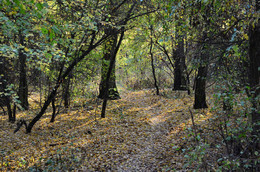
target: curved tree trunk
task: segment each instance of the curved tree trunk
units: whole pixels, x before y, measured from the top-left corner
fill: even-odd
[[[99,93],[98,98],[104,99],[105,98],[106,82],[107,74],[111,60],[111,56],[116,56],[115,47],[116,49],[118,35],[117,32],[112,28],[110,27],[105,30],[105,32],[108,36],[110,34],[111,36],[107,41],[105,44],[104,51],[104,55],[102,59],[101,79],[101,82],[99,88]],[[120,99],[120,96],[116,85],[115,66],[115,62],[112,67],[111,75],[110,76],[109,80],[108,95],[107,99],[113,100]]]

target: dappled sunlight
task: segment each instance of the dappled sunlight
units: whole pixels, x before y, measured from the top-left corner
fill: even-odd
[[[100,118],[101,105],[89,104],[90,108],[87,106],[79,108],[72,107],[65,113],[58,114],[54,123],[50,123],[52,112],[50,107],[47,112],[35,126],[31,134],[25,134],[24,126],[17,133],[13,134],[16,124],[10,124],[7,120],[7,116],[0,116],[2,128],[0,129],[1,139],[1,148],[4,152],[3,157],[3,162],[0,168],[8,166],[10,170],[14,170],[18,168],[23,169],[36,166],[43,167],[52,162],[60,162],[61,159],[66,159],[66,157],[75,158],[75,165],[79,165],[77,162],[81,162],[81,165],[89,169],[98,165],[101,166],[107,163],[114,167],[119,164],[132,162],[134,158],[147,162],[147,158],[154,163],[162,163],[166,166],[177,166],[183,163],[182,155],[171,146],[174,145],[178,148],[184,144],[183,140],[187,135],[185,130],[192,127],[192,122],[189,106],[194,117],[194,121],[196,125],[208,125],[207,122],[213,115],[209,110],[194,110],[191,108],[193,99],[189,95],[177,99],[174,92],[167,92],[174,98],[169,98],[161,96],[155,96],[151,94],[151,90],[143,90],[141,91],[124,94],[121,100],[109,101],[106,114],[106,118]],[[17,113],[17,119],[32,119],[35,114],[26,111]]]

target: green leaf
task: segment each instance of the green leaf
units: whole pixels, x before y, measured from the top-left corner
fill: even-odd
[[[46,28],[42,27],[41,30],[43,34],[48,34],[48,30]]]
[[[20,3],[20,0],[14,0],[14,1],[19,7]]]
[[[41,3],[37,3],[36,6],[38,10],[42,10],[43,9],[43,5]]]

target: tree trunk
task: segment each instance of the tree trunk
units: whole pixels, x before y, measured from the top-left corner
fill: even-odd
[[[105,44],[104,51],[104,55],[102,59],[101,79],[101,82],[99,88],[99,94],[98,98],[104,99],[105,98],[106,82],[107,75],[110,63],[111,63],[111,56],[115,55],[116,57],[115,47],[116,49],[118,35],[117,32],[115,32],[113,28],[110,27],[105,30],[106,35],[107,34],[111,34],[111,36],[107,41]],[[120,96],[116,85],[115,66],[115,62],[112,67],[111,76],[110,74],[108,90],[108,95],[107,99],[112,100],[120,99]]]
[[[250,26],[249,33],[249,81],[251,89],[251,96],[252,100],[251,101],[253,106],[251,114],[253,127],[253,131],[252,134],[257,138],[259,138],[260,128],[259,121],[260,123],[260,116],[259,112],[260,112],[259,104],[260,84],[260,24],[259,19],[258,21],[255,26],[256,27]],[[256,11],[260,10],[260,5],[257,1],[256,7]],[[255,148],[260,148],[260,143],[258,142],[255,146],[257,147]]]
[[[209,59],[206,47],[205,43],[199,46],[203,46],[202,47],[200,51],[200,61],[197,75],[195,79],[195,96],[194,109],[197,109],[208,108],[206,101],[206,82],[208,66],[208,59]],[[208,33],[204,32],[201,39],[204,43],[207,38],[207,34]]]
[[[18,93],[19,99],[21,102],[21,106],[25,109],[23,110],[28,110],[29,106],[28,99],[28,87],[27,83],[26,68],[26,55],[22,52],[24,51],[23,48],[20,48],[19,51],[19,88]],[[20,30],[19,33],[20,44],[23,45],[24,45],[24,37],[21,32]]]
[[[157,80],[155,70],[154,64],[153,51],[152,53],[153,45],[152,32],[153,30],[151,25],[150,31],[151,29],[151,39],[150,44],[151,42],[150,47],[150,51],[149,51],[151,59],[151,64],[152,70],[154,81],[154,85],[156,89],[156,95],[159,95],[159,88],[157,84]]]
[[[55,99],[55,96],[52,100],[52,107],[53,111],[52,116],[50,122],[54,122],[55,121],[56,113]]]
[[[9,122],[14,123],[16,119],[15,114],[15,108],[14,110],[14,114],[11,107],[11,97],[7,91],[6,93],[6,91],[8,87],[8,67],[6,66],[9,66],[7,61],[4,59],[6,58],[1,56],[0,59],[0,94],[0,106],[2,107],[6,106],[7,107],[7,111],[9,119],[8,118]],[[8,95],[5,95],[6,94]]]
[[[187,82],[185,77],[186,69],[185,59],[184,48],[184,41],[182,37],[181,41],[178,42],[177,48],[175,52],[176,53],[175,58],[174,78],[174,86],[173,90],[187,90]]]
[[[74,68],[79,62],[83,59],[94,49],[100,45],[102,41],[106,39],[107,38],[106,36],[98,40],[95,44],[91,44],[88,49],[89,50],[84,51],[84,52],[82,55],[75,59],[73,61],[65,71],[62,75],[62,70],[60,70],[60,74],[57,79],[56,85],[55,86],[52,90],[50,94],[44,104],[40,111],[33,119],[28,125],[28,126],[26,129],[26,133],[31,133],[31,131],[36,122],[41,118],[52,101],[55,97],[58,89],[64,80]],[[95,38],[96,35],[94,34],[93,33],[92,38]]]
[[[107,101],[109,98],[109,90],[108,90],[110,82],[109,83],[110,79],[113,69],[114,64],[115,66],[116,56],[116,55],[122,42],[124,35],[124,28],[123,26],[120,37],[118,44],[115,44],[114,47],[115,48],[114,51],[112,51],[110,59],[110,63],[107,71],[106,78],[104,82],[105,82],[104,97],[103,101],[101,114],[101,118],[105,118],[106,107],[107,105]],[[117,32],[116,30],[113,32]]]
[[[208,108],[206,101],[206,91],[205,93],[206,85],[207,69],[207,65],[205,66],[200,66],[198,69],[198,73],[195,79],[195,98],[194,109]]]
[[[65,108],[69,108],[70,100],[70,83],[72,76],[71,72],[65,80],[64,79],[63,88],[63,96],[62,96],[64,100],[64,106]]]

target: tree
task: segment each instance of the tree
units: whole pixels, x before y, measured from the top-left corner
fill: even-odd
[[[259,59],[260,53],[260,19],[256,20],[255,25],[251,24],[249,30],[249,82],[251,90],[252,113],[251,111],[252,118],[253,130],[253,135],[255,135],[256,139],[258,139],[256,147],[258,149],[260,148],[259,139],[260,124],[259,126],[260,118],[260,107],[259,103],[260,87],[260,57]],[[260,2],[256,0],[256,4],[255,8],[256,12],[259,12],[260,8]]]
[[[118,34],[116,29],[111,27],[112,26],[108,26],[105,30],[105,34],[107,35],[111,35],[111,37],[105,43],[104,50],[104,54],[102,60],[101,79],[100,85],[99,88],[99,94],[98,98],[104,99],[105,97],[105,91],[108,90],[108,96],[107,98],[111,100],[120,99],[119,93],[117,88],[116,85],[115,66],[115,62],[113,65],[110,78],[109,81],[108,88],[106,88],[106,81],[107,73],[109,69],[110,61],[113,58],[111,58],[114,54],[116,57],[117,52],[116,48],[117,44]]]
[[[84,11],[77,11],[81,14],[78,16],[77,23],[71,23],[78,26],[74,28],[81,28],[83,29],[78,31],[79,35],[74,39],[80,39],[80,41],[75,41],[76,47],[71,60],[61,67],[58,74],[56,79],[56,83],[51,91],[39,113],[30,121],[26,128],[26,132],[30,133],[32,129],[35,124],[44,114],[46,110],[52,101],[55,97],[60,86],[64,81],[65,79],[76,66],[95,49],[115,35],[113,32],[104,32],[106,25],[112,23],[104,23],[104,21],[108,21],[111,16],[104,13],[100,13],[100,8],[107,8],[108,6],[103,4],[103,2],[92,4],[93,3],[85,4],[82,5],[89,5],[88,10],[92,7],[92,15],[91,13],[92,18],[86,17],[85,18],[82,16],[89,16],[89,14],[83,9],[76,6],[75,9],[81,9]],[[112,10],[119,10],[124,4],[125,8],[120,16],[116,21],[114,27],[118,28],[116,33],[121,33],[120,40],[122,40],[125,30],[125,26],[129,20],[133,19],[140,16],[139,12],[137,7],[143,2],[131,1],[123,1],[115,6]],[[106,88],[108,88],[110,73],[115,62],[110,62],[109,70],[106,79]],[[107,100],[105,95],[102,111],[102,118],[104,115],[105,109]],[[119,41],[117,48],[115,52],[116,53],[121,43],[121,41]],[[86,20],[92,24],[85,26]],[[115,58],[115,53],[111,57]],[[52,21],[52,25],[56,24]],[[78,27],[79,24],[83,27]],[[73,38],[71,41],[74,42]],[[51,36],[54,38],[54,35]],[[106,11],[106,9],[103,10]]]
[[[28,87],[27,80],[26,63],[26,54],[23,52],[25,51],[24,48],[20,48],[19,51],[18,55],[19,61],[19,88],[18,93],[19,99],[21,102],[21,106],[26,110],[30,109],[29,108],[28,97]],[[24,36],[21,30],[19,30],[19,43],[23,46],[25,46],[24,40]]]
[[[185,76],[187,69],[185,62],[186,59],[184,49],[184,34],[182,29],[185,27],[181,26],[186,23],[179,20],[176,16],[177,23],[176,30],[176,39],[177,47],[175,51],[174,58],[175,59],[174,66],[174,83],[173,90],[187,90],[187,80]]]
[[[152,38],[153,32],[153,27],[151,24],[150,29],[150,34],[151,32],[150,38],[151,36],[150,41],[150,50],[149,50],[151,61],[152,72],[154,80],[154,85],[156,89],[156,95],[159,95],[159,88],[157,84],[157,80],[155,71],[154,62],[154,58],[152,50],[153,50],[153,36]]]
[[[7,111],[9,119],[9,122],[14,123],[16,119],[15,108],[16,108],[14,104],[14,108],[12,111],[12,105],[11,107],[12,101],[12,89],[10,88],[10,84],[8,78],[11,76],[8,76],[9,72],[9,69],[8,69],[10,65],[8,62],[6,57],[2,56],[0,56],[0,105],[4,111],[4,108],[2,107],[6,106],[7,107]]]
[[[199,52],[199,63],[198,72],[195,79],[195,96],[194,109],[208,108],[206,101],[206,83],[208,67],[208,55],[206,45],[199,45],[203,47],[201,47],[201,52]],[[206,41],[207,35],[207,33],[204,33],[201,40]]]

